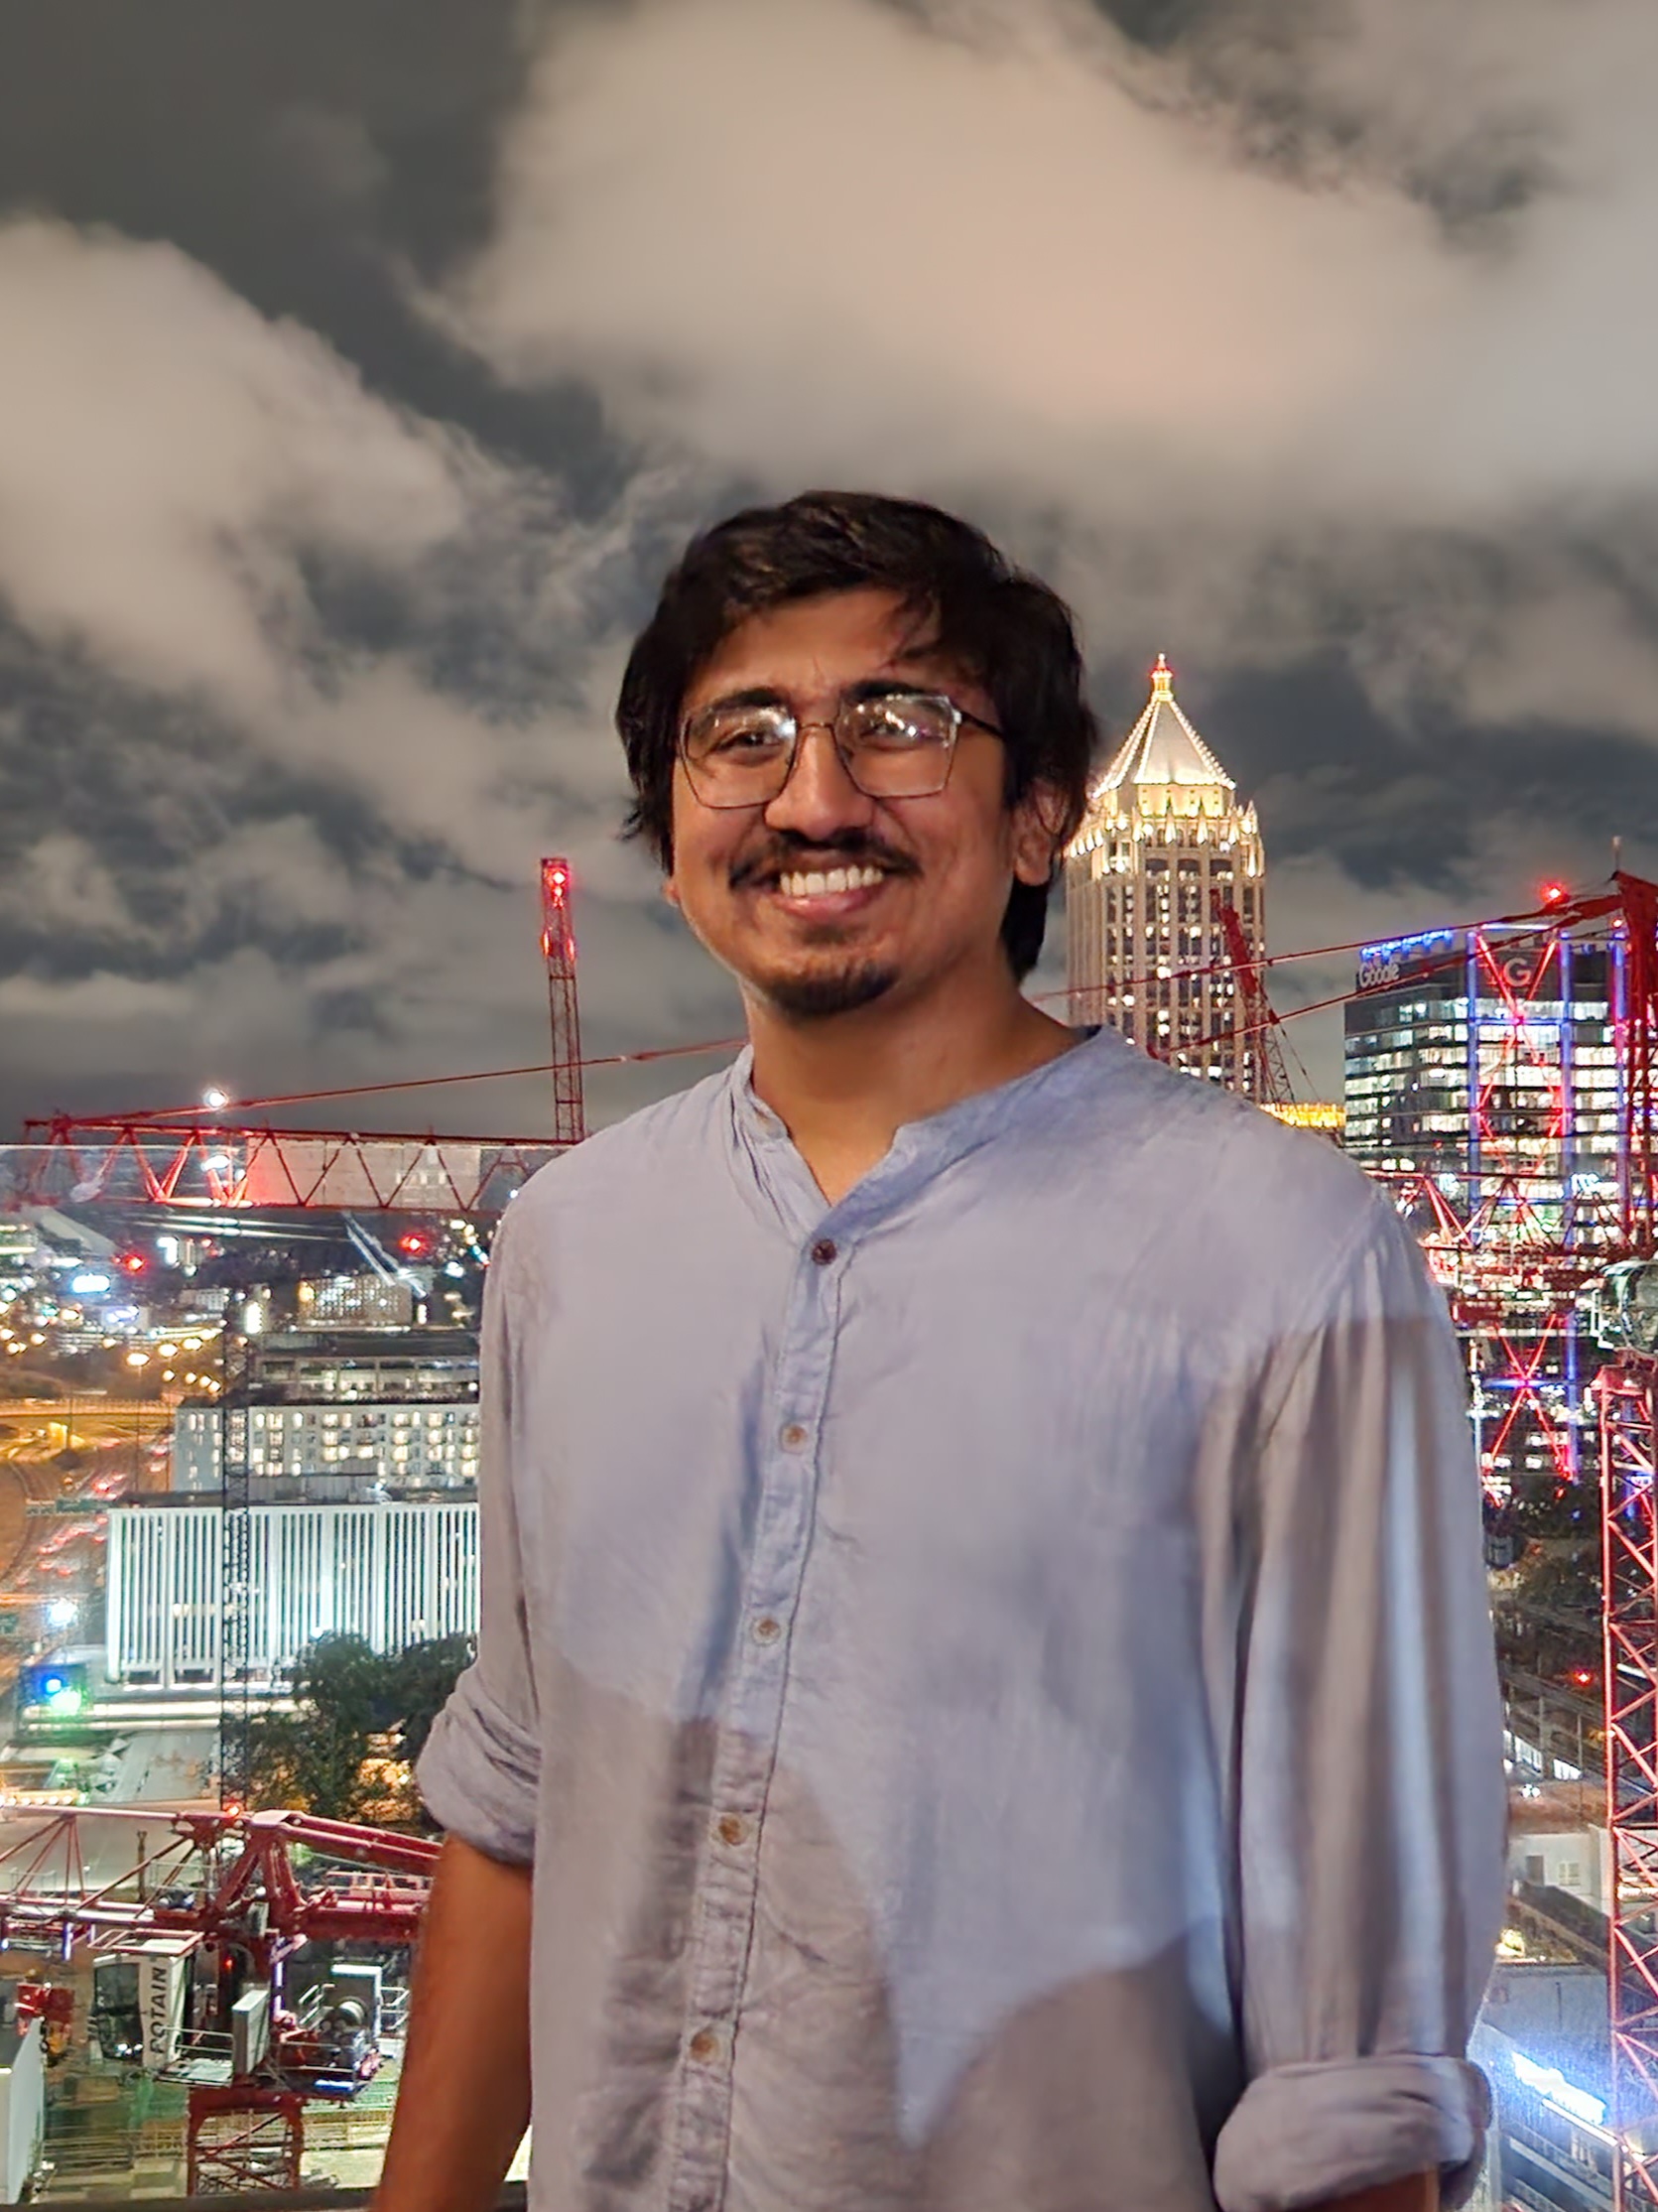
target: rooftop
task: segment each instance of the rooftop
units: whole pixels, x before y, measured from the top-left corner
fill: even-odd
[[[1193,726],[1173,695],[1173,673],[1161,652],[1152,673],[1152,693],[1134,727],[1109,764],[1097,790],[1118,791],[1125,785],[1218,786],[1229,792],[1236,789],[1232,780]]]

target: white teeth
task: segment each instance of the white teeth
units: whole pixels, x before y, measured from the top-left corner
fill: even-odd
[[[874,886],[883,880],[883,871],[872,866],[846,868],[842,867],[821,872],[784,873],[779,879],[779,888],[785,897],[800,899],[831,895]]]

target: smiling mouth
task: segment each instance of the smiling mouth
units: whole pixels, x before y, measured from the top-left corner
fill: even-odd
[[[820,870],[783,871],[775,879],[775,888],[785,898],[802,900],[840,895],[877,886],[886,879],[886,870],[868,864]]]

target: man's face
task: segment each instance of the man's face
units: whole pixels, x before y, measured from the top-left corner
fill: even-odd
[[[894,993],[914,997],[969,965],[981,969],[987,987],[1006,988],[1006,967],[998,936],[1012,880],[1046,881],[1053,851],[1039,791],[1010,812],[1003,803],[1005,756],[1002,741],[963,722],[945,790],[924,797],[874,799],[856,789],[824,726],[805,728],[785,791],[766,806],[714,810],[698,801],[681,762],[675,765],[672,823],[674,862],[666,889],[703,945],[761,1000],[794,1019],[830,1016]],[[796,602],[749,618],[732,631],[695,680],[682,705],[681,722],[727,697],[770,695],[813,725],[830,722],[844,694],[878,682],[947,695],[970,715],[996,720],[989,697],[928,651],[927,633],[888,590],[858,589]]]

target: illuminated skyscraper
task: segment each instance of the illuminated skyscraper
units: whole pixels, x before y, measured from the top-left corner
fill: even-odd
[[[1487,1491],[1527,1500],[1581,1477],[1594,1416],[1587,1385],[1597,1362],[1585,1344],[1571,1287],[1574,1251],[1594,1255],[1624,1195],[1620,1136],[1623,1105],[1617,1036],[1627,1003],[1626,948],[1620,936],[1558,938],[1521,928],[1490,924],[1482,929],[1446,929],[1366,946],[1359,953],[1356,995],[1345,1006],[1345,1145],[1361,1166],[1389,1176],[1423,1235],[1460,1221],[1490,1281],[1490,1310],[1480,1314],[1463,1297],[1473,1418]]]
[[[1219,908],[1234,905],[1252,956],[1265,955],[1264,852],[1254,806],[1241,804],[1231,778],[1186,717],[1173,694],[1173,674],[1160,654],[1146,708],[1093,790],[1086,816],[1066,855],[1066,881],[1072,1020],[1112,1024],[1153,1055],[1257,1099],[1263,1095],[1262,1069],[1254,1038],[1237,1033],[1237,994]]]
[[[1553,940],[1495,924],[1480,930],[1448,929],[1367,946],[1359,954],[1356,995],[1345,1004],[1345,1145],[1361,1165],[1388,1172],[1433,1172],[1472,1215],[1491,1204],[1514,1216],[1519,1230],[1572,1241],[1576,1215],[1617,1190],[1622,1103],[1616,1038],[1623,984],[1621,939]]]

